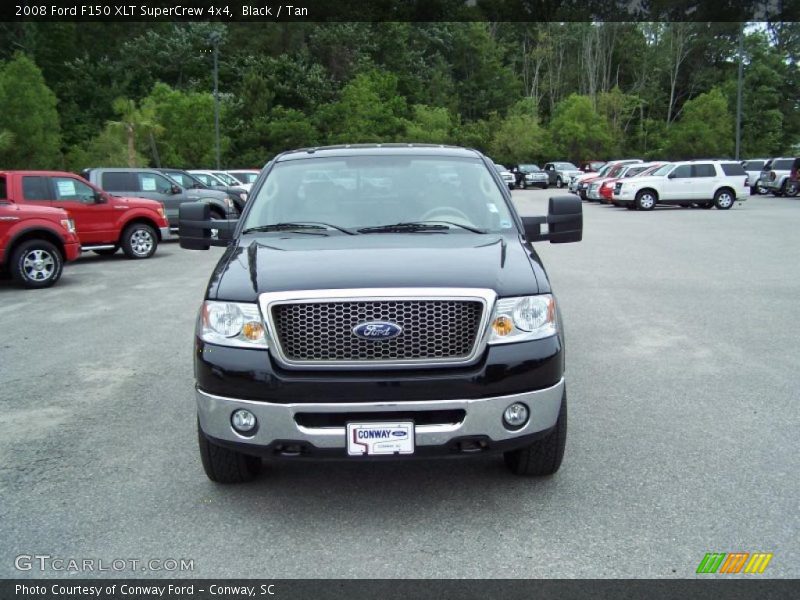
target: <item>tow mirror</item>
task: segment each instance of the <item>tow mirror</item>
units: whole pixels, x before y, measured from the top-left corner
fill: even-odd
[[[550,197],[547,216],[523,217],[522,220],[526,239],[530,242],[548,240],[552,243],[568,243],[582,241],[582,205],[579,198],[571,196]],[[542,233],[541,224],[547,224],[547,232]]]
[[[179,217],[178,222],[180,246],[185,249],[196,250],[207,250],[212,246],[227,246],[233,238],[233,231],[236,225],[237,220],[211,220],[210,215],[210,208],[208,204],[201,202],[186,202],[179,205]]]

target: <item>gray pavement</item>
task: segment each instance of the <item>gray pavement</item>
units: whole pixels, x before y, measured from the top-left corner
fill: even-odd
[[[253,485],[222,487],[204,477],[196,448],[191,354],[193,321],[209,275],[221,249],[193,253],[165,243],[153,259],[140,262],[88,255],[68,267],[56,288],[29,292],[0,282],[0,577],[61,576],[63,572],[16,571],[16,555],[45,554],[69,559],[193,559],[195,568],[182,577],[692,577],[705,552],[774,552],[764,576],[800,578],[800,452],[800,351],[800,242],[800,199],[755,197],[729,211],[665,208],[646,213],[584,204],[585,240],[580,244],[538,245],[564,312],[567,340],[567,372],[570,404],[568,445],[562,470],[549,480],[521,479],[509,475],[498,458],[400,463],[272,463]],[[558,191],[514,191],[522,214],[545,213],[547,198]],[[174,575],[138,569],[94,575],[147,576]]]

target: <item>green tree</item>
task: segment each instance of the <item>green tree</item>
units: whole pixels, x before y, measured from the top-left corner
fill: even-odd
[[[548,134],[540,125],[535,104],[532,99],[527,98],[518,102],[500,122],[494,133],[489,144],[490,153],[495,160],[505,164],[521,163],[545,160],[551,151],[551,146]]]
[[[10,131],[4,130],[0,130],[0,153],[7,149],[12,145],[14,139],[14,135]]]
[[[7,142],[7,147],[0,152],[0,162],[5,168],[38,169],[51,169],[61,167],[62,158],[60,146],[61,142],[60,127],[56,96],[46,85],[40,70],[32,60],[23,54],[17,53],[12,60],[0,68],[0,131],[4,130],[13,137],[13,143]]]
[[[389,142],[398,139],[405,131],[407,122],[404,118],[407,108],[405,99],[397,93],[397,78],[392,74],[374,70],[359,75],[343,88],[340,101],[324,106],[317,112],[320,124],[327,132],[329,143]]]
[[[614,145],[607,120],[594,109],[590,97],[576,94],[571,94],[557,105],[550,126],[550,130],[554,148],[559,155],[575,162],[585,159],[609,156]]]
[[[667,154],[671,159],[684,159],[732,156],[734,144],[733,121],[725,96],[719,88],[714,88],[709,92],[698,96],[686,102],[683,109],[681,119],[670,128],[668,135]]]
[[[413,106],[411,120],[407,122],[404,140],[410,142],[447,144],[452,142],[453,118],[450,112],[445,107],[432,107],[418,104]]]
[[[132,161],[129,152],[128,145],[123,131],[109,123],[95,136],[81,144],[74,145],[66,154],[66,169],[77,172],[87,168],[101,166],[129,166],[140,167],[147,166],[148,160],[142,153],[135,149]]]
[[[137,139],[141,145],[143,136],[161,130],[150,107],[144,106],[139,107],[134,100],[123,98],[117,98],[113,104],[114,111],[120,118],[116,121],[111,121],[107,124],[111,129],[122,132],[126,141],[127,153],[127,166],[136,167],[138,162],[137,149]]]
[[[163,165],[190,168],[199,168],[215,163],[215,144],[214,99],[212,93],[200,92],[184,92],[174,89],[163,83],[157,83],[148,97],[143,100],[142,107],[160,129],[157,139],[158,154]],[[220,152],[225,153],[230,142],[226,135],[220,134]],[[226,112],[226,103],[221,103],[221,122],[225,120]]]

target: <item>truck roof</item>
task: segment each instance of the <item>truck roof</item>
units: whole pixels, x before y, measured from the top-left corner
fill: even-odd
[[[304,148],[285,152],[278,155],[275,160],[279,162],[291,160],[325,157],[334,157],[388,155],[401,156],[405,155],[412,156],[441,156],[465,158],[477,158],[481,156],[478,151],[462,147],[432,144],[386,143],[379,144],[354,144],[338,145]]]

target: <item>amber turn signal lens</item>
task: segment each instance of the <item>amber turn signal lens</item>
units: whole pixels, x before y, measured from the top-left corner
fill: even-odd
[[[262,324],[254,321],[246,322],[242,328],[241,335],[247,339],[253,341],[258,340],[263,338],[264,334],[264,329]]]
[[[492,326],[495,333],[500,336],[505,336],[511,333],[513,329],[513,325],[512,321],[508,316],[503,315],[498,317],[493,321]]]

